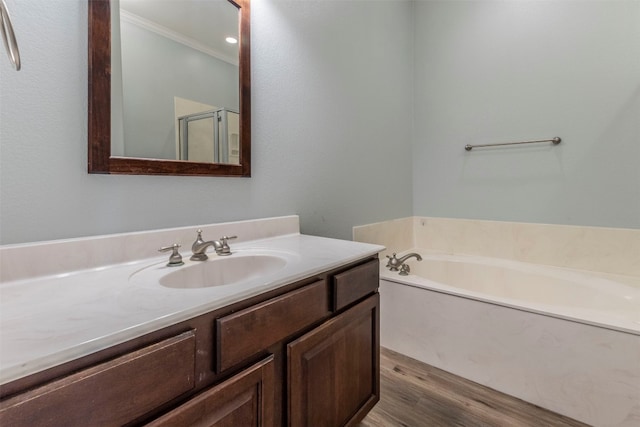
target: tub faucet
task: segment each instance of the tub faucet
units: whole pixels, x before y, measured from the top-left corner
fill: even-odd
[[[219,239],[221,240],[204,241],[201,236],[202,230],[197,230],[197,239],[192,245],[192,250],[193,254],[189,259],[196,261],[203,261],[208,259],[206,252],[207,247],[213,246],[217,255],[224,256],[231,255],[232,253],[228,244],[227,240],[237,238],[237,236],[224,236]]]
[[[417,253],[410,253],[399,258],[396,257],[396,253],[393,253],[392,257],[386,256],[389,260],[386,266],[392,271],[400,271],[400,275],[409,275],[410,269],[408,265],[403,263],[410,258],[415,257],[418,261],[422,261],[422,257]]]

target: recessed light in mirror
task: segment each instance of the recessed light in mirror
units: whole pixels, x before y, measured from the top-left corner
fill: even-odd
[[[236,38],[232,37],[228,37],[224,40],[226,40],[226,42],[232,44],[236,44],[238,42]]]

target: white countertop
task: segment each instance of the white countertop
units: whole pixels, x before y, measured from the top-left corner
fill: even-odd
[[[168,261],[168,254],[146,259],[60,274],[4,282],[0,284],[0,385],[160,329],[296,281],[378,253],[385,248],[377,245],[295,234],[231,244],[232,250],[237,253],[260,251],[266,253],[272,252],[287,260],[286,266],[277,272],[243,281],[236,286],[222,286],[193,289],[176,289],[130,280],[131,275],[152,265],[162,267]],[[188,260],[189,249],[182,251],[186,266],[195,262]],[[211,260],[217,255],[209,253]]]

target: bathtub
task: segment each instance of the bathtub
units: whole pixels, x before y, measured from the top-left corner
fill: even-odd
[[[429,253],[419,249],[411,249],[423,255],[423,261],[409,260],[411,275],[402,276],[385,268],[381,261],[381,345],[468,379],[594,426],[640,427],[640,278],[587,272],[484,257]]]

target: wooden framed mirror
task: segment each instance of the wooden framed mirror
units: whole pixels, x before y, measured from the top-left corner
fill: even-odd
[[[145,97],[136,92],[135,101],[150,99],[151,108],[162,103],[164,110],[172,110],[172,117],[163,116],[162,126],[157,126],[144,119],[138,119],[138,129],[161,130],[165,154],[154,154],[130,155],[135,149],[125,150],[117,146],[129,143],[127,131],[114,132],[114,123],[127,121],[115,116],[113,107],[127,95],[122,81],[112,83],[112,76],[123,72],[113,65],[119,66],[125,55],[119,51],[114,55],[114,47],[118,48],[112,37],[112,16],[121,16],[119,11],[114,15],[114,5],[119,8],[127,0],[89,0],[88,37],[88,173],[105,174],[181,175],[244,177],[251,176],[251,93],[250,60],[250,0],[211,0],[237,9],[237,83],[228,81],[220,86],[228,88],[237,84],[237,105],[219,105],[235,103],[227,100],[221,102],[198,99],[186,101],[209,106],[215,103],[215,110],[206,110],[207,114],[195,113],[183,115],[177,105],[183,93],[176,89],[159,102],[154,97],[158,91],[153,89]],[[207,158],[196,156],[195,138],[187,136],[189,120],[199,120],[204,124],[205,120],[217,131],[213,150],[206,142]],[[194,79],[192,71],[181,81],[198,82],[198,88],[190,98],[204,96],[206,87],[214,78],[209,72]],[[153,80],[164,68],[156,66],[146,80]],[[146,109],[137,104],[133,107],[125,106],[127,111],[136,112]],[[194,64],[183,59],[177,62],[181,69]],[[159,138],[151,136],[147,145],[152,146]],[[128,85],[137,90],[144,83]],[[136,52],[148,53],[151,49],[143,48]],[[122,137],[121,144],[115,142],[117,137]],[[187,4],[182,2],[168,2],[181,5]],[[163,125],[174,130],[160,129]],[[198,7],[205,2],[197,0]],[[114,93],[125,94],[118,98]],[[167,78],[174,79],[175,72]],[[164,89],[167,84],[157,86]],[[233,127],[236,133],[230,133]]]

